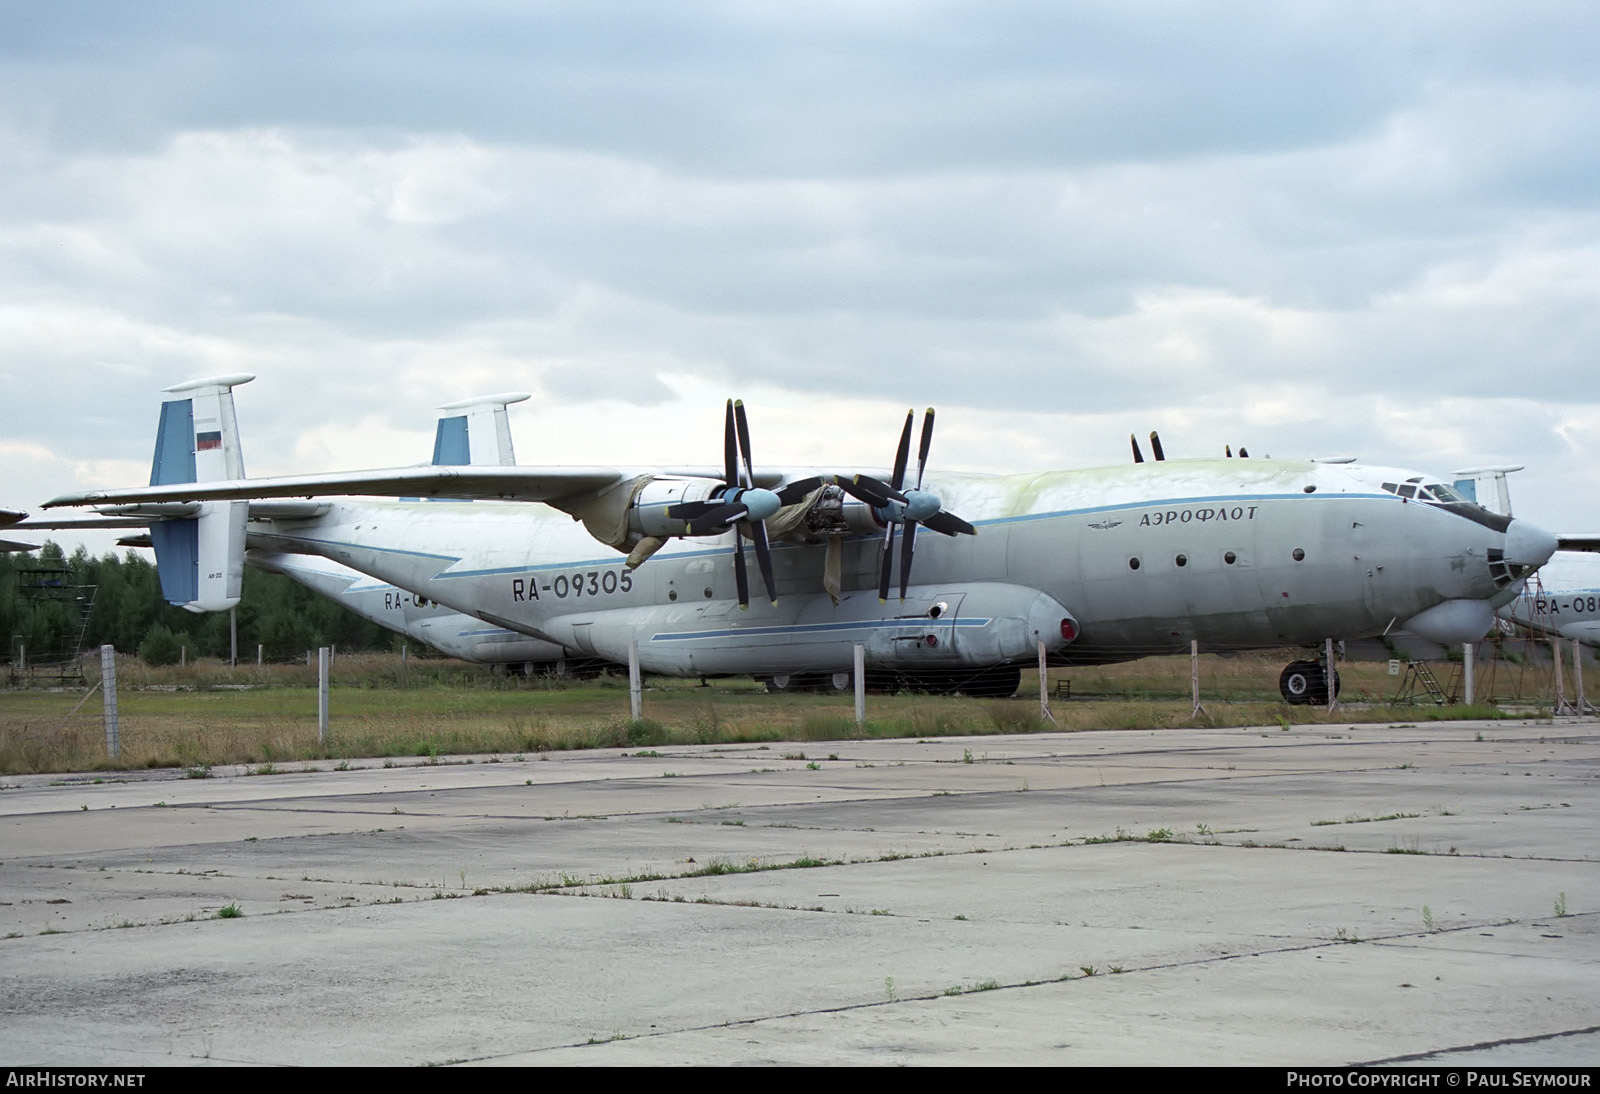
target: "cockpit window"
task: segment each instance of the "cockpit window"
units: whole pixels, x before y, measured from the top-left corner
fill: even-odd
[[[1447,504],[1466,504],[1465,498],[1451,487],[1441,483],[1429,483],[1423,486],[1421,476],[1411,478],[1402,484],[1390,482],[1382,482],[1382,489],[1404,498],[1425,501],[1435,501]]]

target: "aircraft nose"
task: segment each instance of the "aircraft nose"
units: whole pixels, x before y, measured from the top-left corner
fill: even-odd
[[[1542,566],[1553,556],[1558,546],[1557,537],[1525,520],[1513,519],[1508,526],[1505,535],[1505,561],[1510,564],[1536,568]]]

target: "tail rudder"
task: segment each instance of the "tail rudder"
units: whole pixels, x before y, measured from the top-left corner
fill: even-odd
[[[163,594],[169,602],[195,612],[224,611],[237,605],[241,591],[248,501],[203,502],[197,516],[153,523],[150,528]],[[254,379],[252,374],[233,374],[185,382],[166,389],[169,396],[162,405],[150,485],[244,479],[243,463],[231,388]]]

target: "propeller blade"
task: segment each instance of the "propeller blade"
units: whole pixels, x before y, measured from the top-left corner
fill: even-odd
[[[794,504],[800,501],[823,484],[823,479],[819,477],[812,477],[787,484],[777,492],[780,502],[785,506]]]
[[[759,568],[771,603],[776,606],[777,600],[773,567],[764,522],[754,522],[751,527],[755,552]]]
[[[724,503],[717,501],[704,500],[678,503],[668,507],[664,513],[669,519],[691,521],[715,509],[723,507]]]
[[[748,512],[743,504],[735,502],[722,505],[686,522],[686,532],[692,536],[705,536],[719,534]]]
[[[1132,449],[1134,463],[1141,464],[1145,461],[1139,446],[1135,435],[1130,434],[1130,442]]]
[[[747,488],[755,486],[749,432],[745,410],[741,399],[734,402],[734,410],[738,441],[742,455],[745,477],[739,484]]]
[[[916,489],[920,490],[931,444],[935,414],[933,408],[927,408],[920,437],[919,447]]]
[[[953,536],[958,534],[975,535],[976,531],[974,526],[953,514],[941,511],[921,522],[928,528],[949,536]]]
[[[897,451],[891,483],[892,489],[896,491],[900,490],[904,484],[904,475],[908,459],[914,415],[909,409]]]
[[[848,493],[862,501],[880,508],[892,501],[903,503],[907,500],[900,491],[871,476],[859,474],[852,480],[837,479],[837,484]]]
[[[1158,435],[1156,431],[1152,430],[1150,434],[1150,441],[1152,448],[1152,452],[1156,461],[1160,462],[1165,460],[1164,452]]]
[[[903,531],[900,566],[900,599],[902,603],[906,598],[908,589],[917,525],[916,521],[907,521]]]
[[[743,546],[743,536],[735,532],[735,573],[738,601],[741,609],[748,609],[749,603],[748,577],[745,562]]]
[[[733,400],[728,399],[725,417],[725,468],[724,483],[728,488],[738,484],[737,459],[737,443],[736,439]]]
[[[883,549],[880,584],[880,603],[887,603],[891,577],[891,571],[893,559],[893,545],[895,524],[891,523],[887,525]]]

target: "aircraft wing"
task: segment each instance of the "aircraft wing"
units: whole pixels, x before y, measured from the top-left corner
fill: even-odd
[[[1561,534],[1557,536],[1559,550],[1583,552],[1600,553],[1600,533],[1595,534]]]
[[[145,528],[154,520],[172,516],[173,514],[145,517],[118,515],[98,515],[49,518],[32,518],[13,525],[14,529],[29,530],[63,530]]]
[[[625,473],[615,468],[570,467],[463,466],[459,467],[425,466],[303,476],[227,480],[81,492],[61,496],[45,503],[43,507],[127,505],[198,501],[355,496],[544,502],[600,491],[625,479]]]
[[[4,508],[0,508],[0,528],[9,528],[20,524],[28,516],[27,512]],[[0,538],[0,553],[23,552],[38,549],[39,545],[15,540]]]

